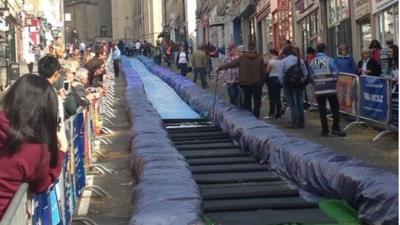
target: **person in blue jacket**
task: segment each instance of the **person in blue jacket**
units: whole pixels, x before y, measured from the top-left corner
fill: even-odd
[[[311,81],[314,87],[314,90],[318,105],[322,130],[321,136],[327,137],[329,133],[328,121],[326,115],[327,114],[326,101],[328,101],[332,112],[333,118],[333,123],[331,133],[335,135],[343,137],[346,136],[346,132],[341,131],[339,124],[340,123],[339,104],[337,97],[337,92],[336,88],[337,78],[339,74],[339,71],[334,60],[325,54],[326,45],[322,43],[317,46],[317,53],[316,57],[312,60],[309,66],[310,71],[310,75]]]
[[[356,74],[357,73],[357,69],[356,64],[353,58],[349,53],[348,45],[346,44],[340,44],[338,48],[339,52],[338,56],[335,58],[335,62],[339,71],[339,72],[346,73]]]

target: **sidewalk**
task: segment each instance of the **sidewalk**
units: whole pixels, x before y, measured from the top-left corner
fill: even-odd
[[[348,133],[347,137],[342,138],[333,136],[327,137],[321,137],[320,135],[321,129],[318,111],[306,111],[305,114],[306,120],[305,129],[297,129],[293,130],[284,128],[290,122],[290,111],[287,110],[281,119],[262,119],[269,114],[268,113],[269,108],[268,97],[264,97],[262,103],[260,119],[264,120],[268,123],[273,124],[286,132],[294,134],[325,146],[339,153],[352,156],[357,159],[363,160],[378,167],[386,169],[398,175],[398,135],[388,135],[378,142],[373,142],[372,139],[380,132],[374,129],[361,126],[357,126],[352,129]],[[229,102],[227,92],[226,86],[224,86],[223,78],[220,75],[217,90],[217,95]],[[213,71],[212,79],[208,81],[208,86],[207,91],[214,93],[216,86],[216,75]],[[343,128],[351,122],[350,120],[346,120],[342,115],[341,120],[341,127]],[[175,66],[167,67],[166,67],[180,73]],[[187,77],[192,80],[194,75],[191,72]],[[201,87],[199,80],[197,85]]]
[[[128,224],[132,211],[131,199],[133,186],[135,182],[132,179],[132,172],[129,165],[131,159],[130,146],[130,123],[126,113],[125,90],[124,76],[116,78],[114,111],[116,116],[112,121],[111,125],[107,123],[107,128],[109,128],[115,133],[107,135],[100,135],[110,139],[112,143],[108,145],[102,144],[100,149],[104,156],[94,155],[98,157],[96,163],[104,166],[113,171],[113,174],[97,174],[93,175],[93,184],[102,188],[113,197],[100,198],[93,195],[88,198],[83,197],[79,206],[77,215],[89,218],[96,222],[97,225],[124,225]],[[78,225],[83,224],[75,221],[73,225]]]

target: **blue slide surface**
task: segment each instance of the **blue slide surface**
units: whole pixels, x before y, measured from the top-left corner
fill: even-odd
[[[186,104],[172,88],[157,76],[150,72],[139,60],[135,59],[129,59],[133,69],[136,71],[143,83],[147,97],[159,114],[162,119],[198,119],[202,117]]]

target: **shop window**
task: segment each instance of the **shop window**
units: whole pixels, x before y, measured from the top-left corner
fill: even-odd
[[[378,15],[379,33],[379,37],[381,44],[385,43],[385,39],[386,40],[390,39],[396,41],[394,42],[398,42],[398,31],[399,33],[398,26],[399,23],[398,18],[398,7],[397,5],[393,7],[392,7],[385,11],[379,14]]]
[[[361,49],[365,49],[369,47],[370,42],[372,41],[371,24],[369,21],[370,20],[365,20],[361,22],[360,23],[360,27],[361,33],[360,31],[361,45]]]
[[[350,15],[349,0],[328,0],[327,8],[328,16],[327,18],[328,26],[334,26],[341,22],[343,20],[349,17]]]
[[[303,49],[302,50],[305,54],[307,47],[311,47],[310,46],[315,48],[318,43],[320,42],[318,18],[318,11],[314,11],[308,15],[303,19],[300,21],[300,25],[302,29],[302,44]]]

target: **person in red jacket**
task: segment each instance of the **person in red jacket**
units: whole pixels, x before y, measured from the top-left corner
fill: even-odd
[[[68,145],[64,128],[58,120],[57,111],[57,96],[51,84],[44,78],[34,75],[24,75],[9,89],[4,97],[2,105],[4,110],[0,112],[0,221],[3,216],[13,197],[22,183],[27,181],[31,192],[36,193],[45,192],[52,183],[59,177]]]

